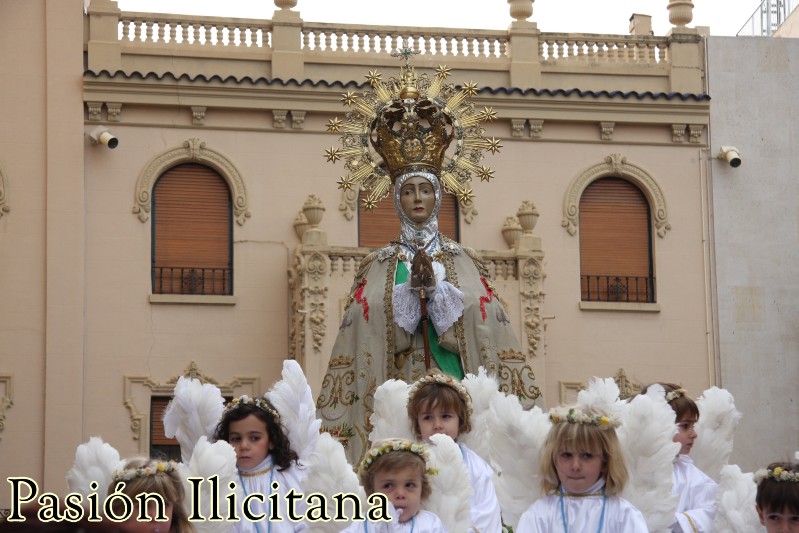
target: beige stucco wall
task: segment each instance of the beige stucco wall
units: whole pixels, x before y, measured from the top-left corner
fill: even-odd
[[[127,456],[147,449],[149,394],[168,394],[170,383],[194,362],[198,373],[240,393],[263,392],[279,375],[281,361],[289,354],[290,295],[288,281],[298,240],[292,223],[309,194],[317,194],[327,209],[320,226],[329,245],[353,249],[357,244],[357,223],[340,213],[341,194],[334,183],[345,170],[325,162],[322,151],[339,140],[324,130],[327,120],[346,111],[339,103],[341,86],[184,80],[81,75],[82,2],[18,1],[7,3],[0,25],[0,71],[15,82],[4,86],[0,103],[5,125],[0,131],[0,166],[11,211],[0,217],[0,292],[0,394],[13,395],[0,436],[0,477],[23,474],[44,482],[45,489],[61,491],[77,444],[99,434]],[[478,214],[472,223],[461,220],[461,241],[496,256],[508,249],[500,231],[505,218],[515,214],[523,199],[533,201],[541,215],[534,232],[542,241],[545,301],[540,313],[546,325],[543,343],[531,359],[548,406],[573,396],[575,389],[561,391],[563,384],[584,383],[592,376],[612,376],[621,368],[633,382],[678,381],[696,395],[715,381],[715,333],[710,323],[705,164],[699,155],[707,140],[708,102],[645,98],[488,92],[477,94],[477,106],[492,105],[501,119],[487,127],[488,133],[503,139],[503,151],[484,160],[498,176],[489,184],[474,182]],[[221,305],[150,302],[151,222],[132,213],[139,176],[155,158],[196,138],[235,167],[243,180],[250,216],[234,227],[235,302]],[[658,300],[656,310],[581,310],[579,299],[579,238],[562,227],[564,198],[573,180],[615,153],[650,177],[663,194],[671,229],[652,237]],[[579,65],[545,64],[547,87],[667,91],[676,82],[665,67],[629,65],[614,71],[597,67],[581,78]],[[306,323],[303,361],[312,385],[318,387],[339,323],[339,306],[353,276],[353,270],[326,272],[325,335],[315,351]],[[524,348],[528,349],[520,281],[511,277],[497,282]],[[484,66],[452,78],[492,86],[510,74]],[[86,135],[99,125],[109,128],[121,141],[115,151],[91,143]],[[546,119],[540,140],[532,138],[527,125],[519,138],[512,134],[511,119]],[[303,124],[276,127],[272,110],[307,111]],[[698,142],[673,137],[672,124],[698,124]],[[96,42],[89,46],[89,64],[116,45]],[[191,105],[208,107],[202,124],[192,124]],[[599,122],[615,122],[612,139],[601,139]],[[118,121],[108,114],[108,103],[122,102]],[[386,76],[394,75],[395,60],[381,59]],[[86,102],[103,102],[99,116],[91,116]],[[31,42],[23,57],[10,43]],[[314,76],[335,71],[308,67]],[[7,492],[2,492],[0,506],[7,506]],[[693,43],[695,56],[703,44]]]

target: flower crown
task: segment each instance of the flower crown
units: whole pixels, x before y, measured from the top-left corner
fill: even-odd
[[[252,405],[272,415],[276,420],[280,420],[280,414],[274,409],[266,398],[262,397],[258,397],[252,398],[247,395],[242,395],[241,397],[235,398],[230,402],[226,404],[223,413],[225,415],[243,405],[248,404]]]
[[[556,424],[561,423],[583,424],[588,425],[595,426],[602,430],[612,428],[616,428],[621,425],[621,421],[617,418],[613,418],[609,416],[586,412],[577,407],[568,407],[560,406],[551,409],[549,415],[552,422]]]
[[[764,479],[772,479],[776,481],[799,482],[799,471],[794,471],[778,466],[773,469],[763,468],[759,469],[754,475],[754,482],[759,485]]]
[[[448,386],[454,389],[461,398],[465,405],[467,417],[470,417],[473,413],[471,396],[465,386],[458,380],[446,374],[437,372],[425,376],[416,381],[409,390],[408,401],[410,403],[418,392],[426,385],[436,383]]]
[[[163,462],[153,462],[147,466],[112,471],[112,478],[114,482],[127,481],[148,476],[152,476],[161,473],[169,473],[177,469],[177,463],[173,461]]]
[[[435,475],[438,471],[429,465],[429,455],[424,444],[418,442],[414,442],[404,439],[393,438],[383,440],[378,443],[367,452],[365,457],[360,464],[358,470],[359,474],[365,473],[378,458],[388,453],[395,451],[409,451],[421,457],[424,462],[427,475]]]
[[[684,388],[679,388],[665,394],[665,400],[669,403],[677,398],[686,396],[687,392]]]

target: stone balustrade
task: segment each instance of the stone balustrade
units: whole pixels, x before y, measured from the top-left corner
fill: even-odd
[[[148,13],[125,12],[120,14],[118,25],[118,38],[120,42],[145,47],[156,45],[175,45],[185,48],[195,46],[218,47],[267,48],[271,47],[271,21],[250,19],[220,19],[222,18]]]
[[[469,58],[475,60],[488,60],[505,56],[507,52],[508,33],[504,31],[451,29],[445,28],[410,28],[392,29],[385,27],[315,23],[303,23],[301,47],[303,50],[320,51],[334,55],[349,54],[368,54],[387,55],[402,47],[408,46],[420,52],[421,57],[433,56],[437,59],[443,60],[454,57]]]
[[[515,21],[505,30],[404,27],[306,22],[297,11],[277,10],[272,19],[241,19],[128,12],[121,12],[113,1],[97,0],[90,5],[86,46],[89,71],[156,73],[195,77],[290,79],[347,83],[353,81],[361,83],[364,68],[387,68],[398,65],[391,52],[408,45],[419,51],[415,65],[428,69],[444,63],[480,85],[489,87],[610,89],[597,81],[600,74],[617,75],[614,90],[704,93],[703,40],[693,29],[681,27],[670,36],[542,33],[533,22]],[[582,64],[591,64],[590,72],[576,68]],[[635,76],[644,72],[646,80]]]
[[[636,64],[659,65],[669,62],[669,39],[665,37],[586,35],[560,34],[550,33],[541,35],[539,39],[539,57],[541,61],[553,64],[567,62],[594,62],[602,64]]]

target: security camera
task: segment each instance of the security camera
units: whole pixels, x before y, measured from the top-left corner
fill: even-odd
[[[106,146],[110,149],[114,149],[118,146],[119,142],[118,138],[110,132],[105,127],[97,127],[88,134],[93,144],[100,144]]]
[[[718,154],[716,159],[727,161],[731,167],[736,168],[740,166],[742,162],[741,156],[739,151],[736,147],[730,146],[721,146]]]

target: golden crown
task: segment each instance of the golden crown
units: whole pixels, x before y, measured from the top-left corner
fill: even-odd
[[[427,171],[436,174],[445,190],[456,195],[462,205],[469,204],[475,195],[469,185],[473,173],[486,182],[493,177],[493,170],[480,164],[484,149],[496,154],[502,146],[496,138],[485,139],[481,122],[496,119],[496,113],[488,106],[478,113],[468,99],[477,93],[476,83],[468,83],[459,88],[444,82],[451,72],[444,64],[439,66],[432,81],[427,74],[417,75],[413,66],[409,65],[409,58],[418,52],[405,48],[391,55],[406,60],[400,71],[400,77],[382,81],[382,74],[372,70],[366,77],[371,87],[358,96],[351,90],[341,96],[344,105],[353,107],[343,123],[338,117],[328,122],[327,131],[342,133],[341,148],[331,147],[324,152],[327,160],[334,163],[343,158],[349,173],[338,181],[339,188],[347,190],[358,188],[367,192],[363,205],[370,211],[389,193],[393,178],[413,170]],[[450,158],[445,153],[454,140],[456,146]],[[382,159],[382,164],[375,159],[369,143]]]

